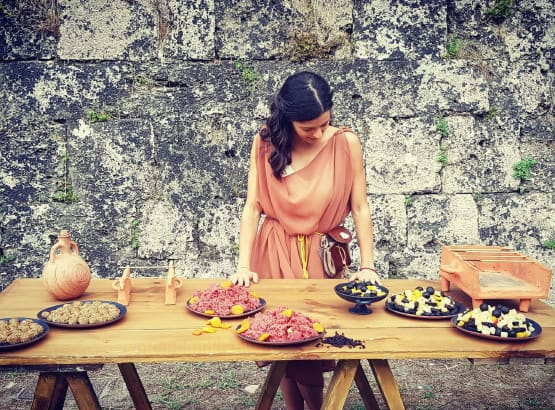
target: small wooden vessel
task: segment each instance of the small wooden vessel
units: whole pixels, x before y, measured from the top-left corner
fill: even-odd
[[[501,299],[519,299],[519,311],[528,312],[531,299],[540,299],[547,298],[550,286],[552,272],[539,262],[509,248],[496,246],[461,245],[459,246],[442,246],[440,266],[441,286],[443,291],[448,291],[451,283],[452,283],[472,298],[473,308],[478,307],[484,300]]]

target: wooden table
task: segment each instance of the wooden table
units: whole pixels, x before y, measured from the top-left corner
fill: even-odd
[[[269,409],[282,377],[288,360],[309,359],[334,359],[338,362],[324,398],[323,409],[341,409],[354,379],[368,408],[376,407],[376,401],[360,364],[360,360],[368,360],[382,394],[388,406],[394,409],[404,408],[397,384],[388,365],[388,359],[543,358],[552,362],[555,357],[555,309],[539,301],[533,301],[527,316],[541,324],[543,331],[540,337],[526,342],[501,342],[469,336],[452,327],[448,320],[417,320],[386,312],[383,300],[371,305],[372,314],[363,316],[351,314],[348,309],[352,304],[339,298],[332,289],[341,280],[263,280],[251,288],[267,301],[266,309],[286,306],[304,313],[322,323],[330,336],[338,331],[351,338],[364,340],[366,349],[319,346],[315,343],[289,347],[267,347],[242,341],[232,329],[218,329],[217,333],[194,336],[192,330],[202,327],[207,319],[185,310],[185,301],[195,290],[204,289],[217,279],[187,279],[178,291],[177,305],[164,305],[164,283],[162,279],[133,278],[131,299],[126,316],[120,321],[108,326],[94,329],[68,329],[52,327],[46,338],[23,349],[0,351],[0,367],[33,368],[41,371],[32,408],[55,408],[63,403],[69,385],[80,408],[101,408],[86,373],[100,364],[117,363],[137,409],[151,408],[134,364],[144,362],[230,361],[273,361],[257,405],[257,409]],[[17,279],[0,294],[0,317],[35,317],[39,310],[59,303],[46,292],[40,279]],[[111,288],[112,281],[107,279],[93,279],[87,291],[80,299],[116,300],[116,292]],[[393,294],[417,286],[434,286],[439,290],[439,281],[413,280],[385,280],[384,284]],[[471,306],[471,299],[454,288],[450,293],[454,298],[467,306]],[[515,307],[519,301],[507,301]],[[229,322],[234,325],[240,323],[238,319]]]

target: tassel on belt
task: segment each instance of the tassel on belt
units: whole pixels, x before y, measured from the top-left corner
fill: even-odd
[[[298,234],[297,237],[299,244],[299,254],[301,262],[303,274],[303,278],[308,279],[309,275],[307,268],[308,264],[309,250],[309,238],[304,234]],[[322,236],[323,234],[319,232],[314,233]]]

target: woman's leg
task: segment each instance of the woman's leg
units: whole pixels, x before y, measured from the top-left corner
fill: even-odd
[[[280,387],[287,410],[304,410],[304,400],[299,389],[296,381],[285,376],[284,376],[280,383]]]
[[[297,383],[298,390],[299,390],[302,397],[307,404],[310,410],[318,410],[321,408],[323,401],[323,386],[312,385],[308,385]]]

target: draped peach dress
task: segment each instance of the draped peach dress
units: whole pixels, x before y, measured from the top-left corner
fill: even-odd
[[[350,211],[350,196],[354,179],[350,150],[345,133],[349,129],[339,129],[325,144],[315,157],[303,167],[277,180],[268,161],[272,148],[272,144],[256,136],[257,170],[258,177],[256,202],[259,210],[265,217],[256,237],[252,252],[251,270],[258,273],[260,278],[326,278],[318,251],[322,234],[341,224]],[[332,370],[336,363],[332,360],[309,360],[307,361],[290,361],[286,369],[286,376],[304,385],[323,386],[324,382],[322,372]],[[306,272],[303,268],[301,246],[305,249]],[[299,241],[300,237],[305,245]]]
[[[257,272],[260,278],[304,278],[299,238],[305,241],[306,247],[308,278],[325,278],[318,251],[322,234],[341,224],[350,211],[350,198],[354,177],[350,151],[345,133],[349,129],[338,129],[311,161],[302,168],[278,180],[274,176],[268,159],[272,149],[271,142],[263,141],[258,135],[255,142],[257,155],[257,171],[258,175],[256,204],[259,210],[265,217],[254,243],[250,270]]]

